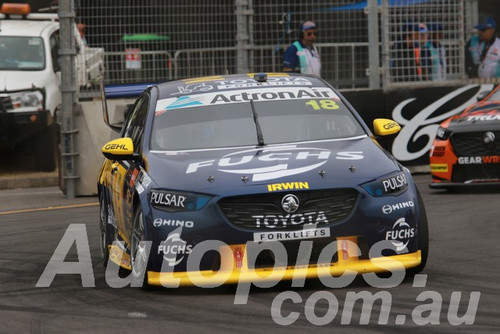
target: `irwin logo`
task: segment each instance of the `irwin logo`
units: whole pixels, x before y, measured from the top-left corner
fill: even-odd
[[[308,182],[289,182],[285,183],[281,183],[271,184],[267,185],[268,190],[269,192],[285,190],[286,190],[309,189],[309,185]]]

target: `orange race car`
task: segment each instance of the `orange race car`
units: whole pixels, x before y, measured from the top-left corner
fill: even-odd
[[[450,188],[455,186],[492,185],[500,186],[500,85],[498,85],[483,99],[469,107],[462,113],[451,117],[440,124],[430,152],[430,166],[432,177],[431,188]]]

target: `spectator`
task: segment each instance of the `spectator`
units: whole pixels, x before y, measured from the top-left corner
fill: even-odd
[[[403,36],[395,45],[392,51],[391,64],[391,73],[394,82],[415,81],[427,80],[430,69],[430,51],[428,48],[422,47],[427,41],[427,36],[428,30],[425,24],[418,24],[408,23],[403,26]]]
[[[427,43],[426,47],[430,50],[431,56],[431,72],[429,73],[431,80],[436,81],[441,81],[446,80],[447,76],[447,66],[446,51],[444,45],[440,43],[443,38],[443,27],[441,23],[437,22],[434,22],[429,25],[430,35],[429,41]]]
[[[318,28],[314,21],[305,21],[300,28],[300,40],[295,41],[291,46],[289,46],[284,55],[283,70],[285,72],[292,72],[309,74],[313,74],[319,77],[321,74],[321,63],[319,53],[317,47],[313,44],[316,42],[318,35]]]
[[[500,39],[495,36],[496,23],[494,19],[490,17],[485,17],[474,28],[478,29],[478,35],[473,36],[466,44],[466,57],[465,62],[466,68],[465,70],[467,75],[472,78],[474,77],[485,78],[496,78],[500,77],[500,68],[499,64],[500,60]]]
[[[80,24],[77,24],[77,28],[81,38],[85,46],[87,46],[88,45],[85,37],[86,24],[82,23],[78,23]]]

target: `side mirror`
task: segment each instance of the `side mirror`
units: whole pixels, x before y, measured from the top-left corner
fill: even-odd
[[[401,126],[395,121],[389,119],[385,119],[379,118],[381,119],[375,119],[373,122],[374,133],[377,135],[382,136],[386,136],[398,133],[401,129]]]
[[[103,118],[106,125],[114,131],[118,133],[120,133],[122,128],[121,126],[114,125],[110,123],[109,119],[109,115],[106,98],[104,84],[102,80],[101,79],[100,84],[101,97],[103,109]]]
[[[106,143],[101,149],[103,155],[107,158],[111,160],[138,160],[140,156],[136,153],[134,153],[134,146],[131,138],[119,138]]]

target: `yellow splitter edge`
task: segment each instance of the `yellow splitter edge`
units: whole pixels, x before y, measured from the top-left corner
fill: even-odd
[[[356,256],[350,256],[356,252],[350,250],[348,254],[343,252],[339,242],[338,257],[338,262],[269,268],[248,269],[246,258],[246,245],[233,245],[225,246],[220,249],[221,259],[221,268],[216,271],[212,270],[185,272],[160,272],[148,271],[148,284],[167,287],[188,286],[217,286],[225,284],[266,281],[282,281],[305,278],[315,278],[331,276],[340,276],[347,272],[360,274],[372,272],[377,273],[406,269],[418,266],[421,262],[421,250],[411,253],[367,259],[360,259]],[[117,247],[111,246],[110,253],[110,259],[117,264],[125,268],[130,269],[129,255],[124,252]],[[234,257],[233,252],[235,248],[240,248],[243,252],[242,261],[237,262]]]

